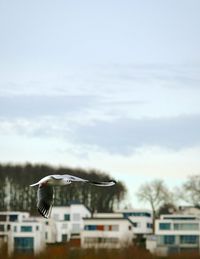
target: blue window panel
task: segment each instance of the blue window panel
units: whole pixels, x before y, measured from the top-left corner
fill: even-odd
[[[70,214],[64,214],[64,220],[66,221],[70,221]]]
[[[147,228],[152,228],[152,226],[153,228],[152,223],[147,223]]]
[[[198,242],[198,236],[192,235],[184,235],[186,236],[182,235],[184,236],[180,236],[180,243],[183,244],[197,244]]]
[[[9,221],[13,222],[18,220],[18,215],[9,215]]]
[[[92,231],[97,230],[97,226],[95,225],[85,225],[84,228],[84,230],[87,230]]]
[[[171,224],[169,223],[160,223],[159,225],[159,229],[162,230],[170,230],[171,228]]]
[[[28,252],[33,253],[34,249],[34,241],[33,237],[15,237],[14,240],[14,248],[15,252]]]
[[[21,232],[32,232],[32,226],[21,226]]]
[[[170,236],[167,235],[165,236],[164,237],[164,244],[175,244],[175,236],[168,235]]]

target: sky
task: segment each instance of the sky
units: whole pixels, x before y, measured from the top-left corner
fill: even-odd
[[[200,18],[199,14],[200,0],[143,0],[139,1],[131,0],[72,1],[66,0],[40,0],[31,1],[23,0],[13,1],[1,0],[0,7],[0,163],[8,163],[46,163],[56,166],[80,167],[84,169],[96,169],[106,172],[116,179],[124,182],[128,190],[128,195],[124,204],[130,204],[134,207],[143,206],[138,202],[135,194],[141,185],[154,179],[163,179],[170,189],[181,185],[189,175],[200,173],[200,53]]]

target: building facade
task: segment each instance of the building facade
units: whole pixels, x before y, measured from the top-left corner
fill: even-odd
[[[166,255],[174,253],[179,253],[187,251],[193,251],[200,252],[200,217],[195,215],[179,214],[174,214],[172,215],[162,215],[159,219],[155,221],[155,236],[147,240],[147,248],[153,253],[162,255]]]
[[[97,248],[118,248],[129,245],[133,243],[137,244],[143,239],[145,240],[146,236],[152,233],[152,215],[150,211],[140,210],[132,210],[130,211],[124,211],[113,213],[95,213],[92,218],[84,218],[84,229],[81,234],[81,246],[84,248],[94,247]]]
[[[45,247],[44,230],[44,226],[41,220],[38,218],[31,219],[29,213],[25,212],[0,212],[0,245],[6,245],[8,249],[8,254],[10,255],[14,252],[22,252],[33,253],[37,254],[42,251]]]
[[[26,253],[31,253],[38,254],[44,250],[46,246],[46,244],[61,243],[67,242],[73,238],[73,236],[78,240],[78,244],[80,244],[80,233],[83,229],[83,217],[90,217],[91,215],[90,211],[82,204],[71,204],[70,206],[56,207],[52,209],[51,217],[49,219],[45,219],[39,216],[37,217],[30,217],[29,213],[25,212],[0,212],[0,246],[6,245],[8,249],[8,253],[10,256],[13,252]]]

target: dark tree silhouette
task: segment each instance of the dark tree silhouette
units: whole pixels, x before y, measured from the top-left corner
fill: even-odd
[[[91,180],[103,181],[112,180],[108,174],[95,170],[84,170],[79,168],[75,169],[62,167],[56,168],[48,165],[38,164],[12,165],[14,164],[0,164],[0,175],[1,179],[0,184],[0,210],[13,210],[28,211],[33,214],[37,213],[36,206],[36,202],[37,188],[32,188],[28,186],[47,175],[54,174],[70,174]],[[78,202],[82,203],[86,206],[93,212],[95,211],[100,212],[112,212],[114,207],[117,206],[123,200],[126,193],[126,189],[122,182],[117,182],[117,184],[111,187],[105,189],[101,187],[94,186],[81,183],[74,183],[68,186],[55,188],[55,194],[54,205],[59,206],[64,206],[69,204],[72,202]]]

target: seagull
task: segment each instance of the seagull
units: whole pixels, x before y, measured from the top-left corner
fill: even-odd
[[[71,184],[73,182],[79,182],[88,183],[97,186],[105,187],[112,186],[116,184],[116,180],[112,180],[104,182],[100,182],[92,181],[66,174],[62,175],[49,175],[43,178],[39,181],[36,183],[30,185],[31,187],[36,186],[38,186],[37,195],[37,208],[39,213],[45,218],[49,218],[51,213],[51,211],[53,204],[54,193],[53,190],[53,186],[63,186]]]

